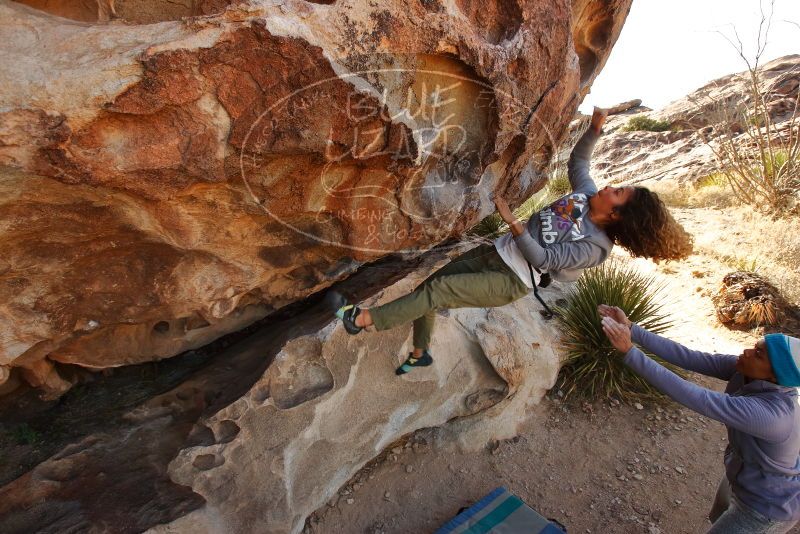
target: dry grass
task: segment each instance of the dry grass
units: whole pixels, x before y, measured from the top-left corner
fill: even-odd
[[[784,212],[766,215],[740,201],[727,184],[726,178],[720,174],[713,174],[699,179],[692,184],[678,184],[672,181],[665,181],[646,184],[650,189],[654,190],[673,211],[684,226],[695,238],[695,253],[712,258],[733,270],[757,272],[775,285],[786,299],[795,305],[800,303],[800,218]]]
[[[725,324],[748,328],[777,325],[785,316],[786,305],[778,290],[761,276],[751,272],[738,271],[728,274],[723,278],[720,291],[712,297],[716,310],[718,319]]]
[[[701,208],[708,207],[723,208],[742,205],[742,203],[733,192],[722,175],[715,173],[696,180],[694,184],[680,184],[670,181],[657,182],[647,185],[650,189],[657,193],[667,206],[678,208]]]
[[[786,299],[797,305],[800,301],[800,217],[784,217],[777,219],[762,215],[748,206],[739,205],[720,210],[716,209],[699,210],[695,209],[678,212],[680,220],[687,230],[695,236],[695,252],[712,257],[734,270],[756,271],[775,285]]]
[[[777,323],[778,315],[776,308],[768,302],[754,302],[749,307],[747,311],[747,324],[764,325],[773,325]]]
[[[565,166],[556,167],[545,187],[529,198],[514,211],[515,216],[521,221],[527,221],[533,214],[538,212],[562,196],[571,192],[571,187]],[[467,233],[471,236],[478,236],[493,239],[504,234],[510,230],[498,213],[493,213],[482,220]]]
[[[758,257],[750,257],[737,255],[723,254],[718,254],[717,258],[732,269],[738,271],[745,271],[755,273],[759,272],[760,265]]]

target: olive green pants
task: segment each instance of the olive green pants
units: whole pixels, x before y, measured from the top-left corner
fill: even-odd
[[[413,321],[413,338],[414,348],[425,349],[429,347],[434,328],[436,310],[469,307],[496,307],[510,303],[528,294],[528,288],[502,259],[492,245],[482,245],[461,255],[434,273],[410,294],[380,306],[369,309],[375,328],[380,331],[395,327]]]

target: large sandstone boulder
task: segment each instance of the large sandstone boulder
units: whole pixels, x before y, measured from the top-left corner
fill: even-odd
[[[78,531],[218,534],[253,532],[282,534],[299,532],[306,517],[329,499],[363,466],[393,442],[424,428],[434,447],[482,448],[491,440],[514,437],[525,416],[554,382],[559,368],[556,325],[540,316],[540,305],[532,295],[506,306],[492,309],[461,309],[439,314],[432,350],[435,363],[398,378],[393,371],[411,347],[410,325],[383,332],[350,336],[327,314],[321,322],[311,309],[257,332],[223,350],[208,365],[172,389],[128,409],[115,424],[75,441],[0,489],[0,532],[73,532]],[[443,262],[427,255],[417,268],[365,302],[370,306],[407,293]],[[551,301],[563,295],[558,287],[543,289],[544,298]],[[354,287],[366,283],[363,271]]]
[[[59,1],[0,2],[0,191],[0,378],[17,375],[55,395],[69,387],[54,365],[97,369],[165,358],[207,342],[326,287],[367,263],[391,253],[416,254],[464,231],[493,210],[491,193],[503,194],[515,205],[542,185],[544,168],[619,34],[632,0],[500,0],[326,1],[280,0],[163,2],[156,0]]]
[[[170,464],[170,475],[177,484],[188,486],[205,499],[204,506],[169,525],[152,529],[153,533],[183,532],[212,533],[257,531],[267,533],[299,532],[307,516],[330,499],[357,471],[394,441],[419,429],[435,428],[436,446],[456,445],[463,449],[478,449],[491,440],[512,438],[529,410],[554,383],[559,367],[556,324],[544,320],[532,295],[502,308],[453,310],[437,317],[437,332],[432,348],[436,363],[398,379],[393,372],[411,349],[410,328],[351,337],[336,323],[321,331],[292,340],[279,352],[274,363],[246,395],[203,422],[215,435],[213,442],[184,449]],[[418,274],[402,281],[368,302],[379,304],[406,293],[419,281]]]

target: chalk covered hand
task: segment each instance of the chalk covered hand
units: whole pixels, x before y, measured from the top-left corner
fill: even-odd
[[[602,319],[602,317],[609,317],[618,323],[626,326],[630,329],[632,322],[627,317],[624,311],[620,308],[616,306],[611,306],[604,304],[599,304],[597,310]]]
[[[633,346],[631,339],[631,332],[629,327],[616,321],[607,315],[601,318],[601,324],[604,332],[614,347],[623,354],[628,352]]]
[[[595,107],[593,113],[591,120],[591,126],[595,132],[600,133],[602,127],[605,122],[608,115],[608,110],[606,109]]]
[[[508,224],[512,224],[516,219],[505,200],[501,197],[497,196],[494,199],[494,201],[497,211],[503,220]]]

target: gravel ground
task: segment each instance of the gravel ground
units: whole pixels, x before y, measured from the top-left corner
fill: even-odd
[[[572,532],[688,533],[703,532],[708,523],[705,517],[723,471],[722,454],[726,439],[724,426],[673,404],[622,405],[614,401],[590,404],[563,403],[557,398],[543,400],[516,439],[491,444],[483,450],[471,453],[431,449],[421,433],[398,445],[364,469],[327,504],[308,519],[307,533],[431,533],[464,506],[469,505],[497,486],[505,486],[545,516],[559,520]]]

